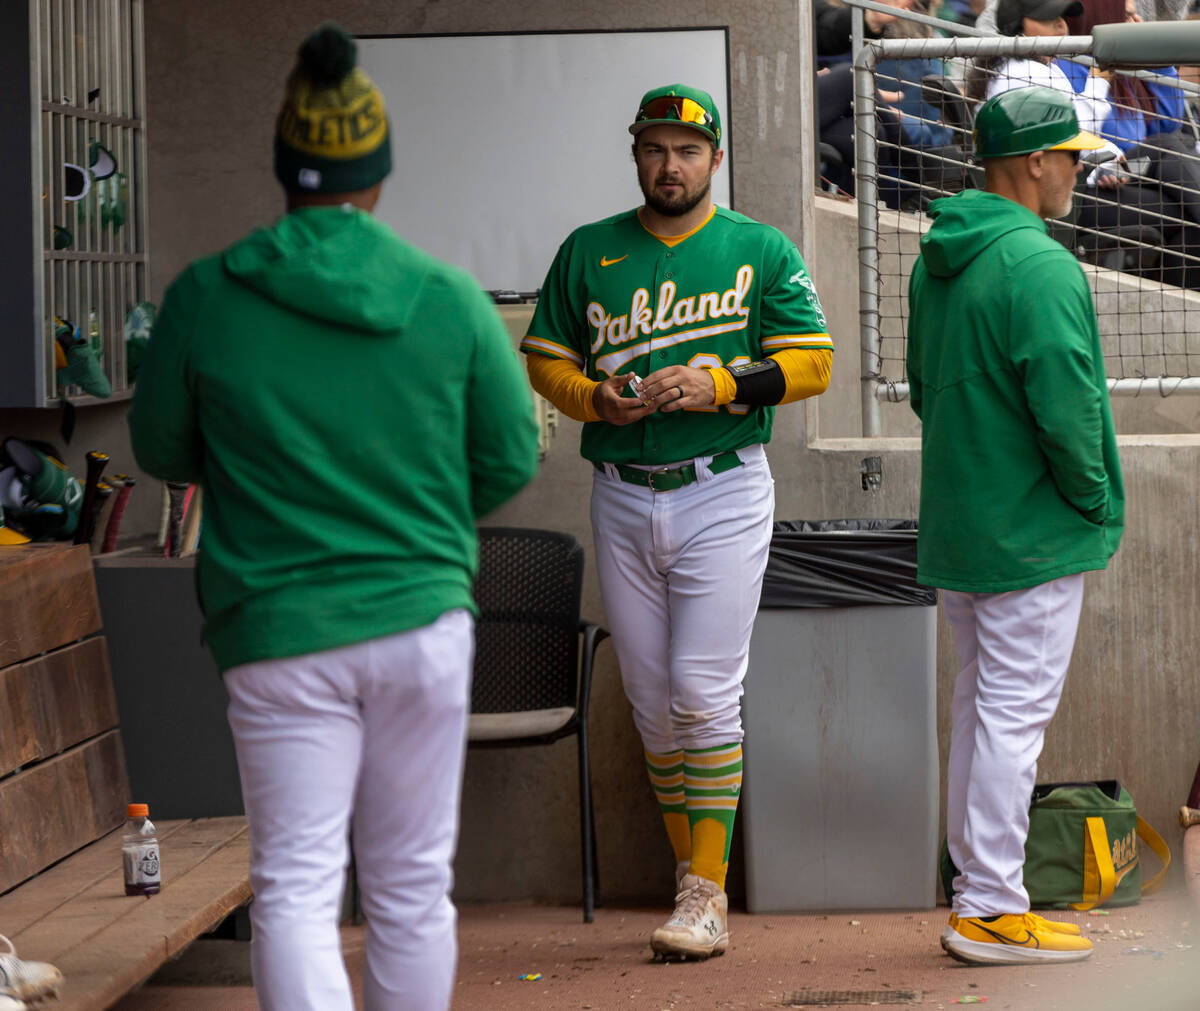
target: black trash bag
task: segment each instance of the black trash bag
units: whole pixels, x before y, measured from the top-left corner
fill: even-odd
[[[937,590],[917,585],[917,522],[913,520],[881,519],[847,519],[822,521],[775,521],[759,608],[836,607],[880,604],[930,606],[937,603]]]

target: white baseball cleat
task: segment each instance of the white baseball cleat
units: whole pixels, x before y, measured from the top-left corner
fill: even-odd
[[[7,952],[0,952],[0,1011],[8,1007],[24,1007],[23,1002],[37,1000],[43,997],[57,995],[64,978],[59,969],[49,963],[26,961],[17,957],[15,947],[7,937],[0,935],[0,943],[7,947]],[[6,1005],[1,1001],[5,997],[11,998],[18,1003]]]
[[[713,881],[691,874],[685,874],[682,878],[673,914],[663,926],[654,931],[651,938],[651,948],[658,955],[703,959],[724,953],[728,946],[729,936],[727,928],[728,900],[725,892]]]

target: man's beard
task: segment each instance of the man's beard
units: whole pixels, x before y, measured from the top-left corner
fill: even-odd
[[[1051,208],[1051,212],[1045,216],[1048,219],[1061,219],[1067,217],[1071,211],[1073,204],[1074,191],[1073,188],[1060,196],[1055,205]]]
[[[681,187],[681,192],[673,198],[666,198],[643,186],[642,189],[646,204],[650,209],[665,217],[679,217],[687,214],[709,195],[711,185],[710,181],[697,191],[691,193],[687,192],[685,187]]]

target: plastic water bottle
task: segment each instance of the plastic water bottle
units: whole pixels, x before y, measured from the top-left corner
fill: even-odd
[[[127,821],[122,839],[125,891],[126,895],[148,895],[158,893],[161,888],[161,875],[160,854],[155,827],[148,817],[148,806],[144,804],[129,804],[127,808]]]

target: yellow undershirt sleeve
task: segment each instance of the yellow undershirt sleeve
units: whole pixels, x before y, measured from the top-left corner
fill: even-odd
[[[586,376],[571,362],[538,354],[528,354],[526,358],[527,370],[532,388],[563,413],[577,421],[589,422],[602,420],[593,403],[594,390],[599,384]],[[770,356],[777,361],[785,379],[785,391],[780,403],[785,404],[819,394],[827,388],[830,377],[833,352],[828,349],[790,348],[776,352]],[[731,374],[726,369],[714,369],[712,373],[715,386],[714,406],[720,406],[734,402],[736,385]]]
[[[785,379],[785,392],[779,404],[786,404],[819,394],[827,388],[830,378],[833,353],[830,349],[818,348],[786,348],[770,355],[779,365]],[[725,368],[711,370],[716,388],[714,406],[722,406],[733,402],[736,394],[736,384],[733,377]]]
[[[598,383],[585,376],[578,367],[571,362],[539,354],[526,354],[526,360],[528,377],[533,390],[550,402],[557,409],[572,419],[583,422],[601,421],[601,417],[594,407],[593,396]]]
[[[830,381],[833,353],[831,349],[790,348],[775,353],[770,356],[778,362],[785,378],[785,392],[780,404],[786,404],[820,394],[826,390]]]

